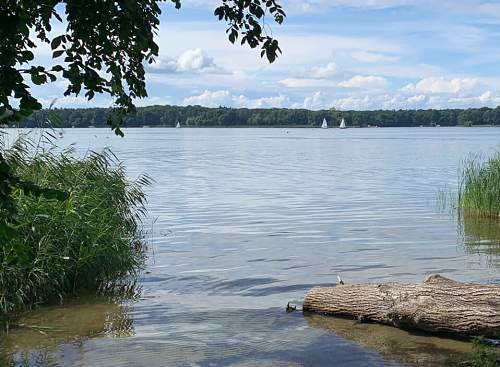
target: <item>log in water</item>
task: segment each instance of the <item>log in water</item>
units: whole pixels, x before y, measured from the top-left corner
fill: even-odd
[[[335,316],[340,316],[356,318],[362,321],[376,322],[406,329],[417,329],[429,332],[450,333],[460,336],[479,335],[491,338],[500,338],[500,285],[485,285],[460,283],[436,274],[428,277],[423,283],[415,284],[394,283],[341,285],[334,287],[316,287],[310,290],[304,299],[303,310],[305,311]]]

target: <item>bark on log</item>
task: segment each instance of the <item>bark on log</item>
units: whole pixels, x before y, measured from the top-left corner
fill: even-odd
[[[417,284],[392,283],[376,284],[363,284],[341,285],[329,288],[323,287],[315,287],[309,291],[304,300],[303,311],[335,316],[356,318],[362,321],[376,322],[406,329],[417,329],[429,332],[450,333],[460,336],[477,335],[498,339],[500,338],[500,285],[484,285],[460,283],[435,274],[428,277],[423,283]]]

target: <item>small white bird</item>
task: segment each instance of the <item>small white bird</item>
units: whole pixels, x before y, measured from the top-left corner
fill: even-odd
[[[340,276],[338,274],[337,277],[339,286],[340,285],[344,285],[344,283]]]

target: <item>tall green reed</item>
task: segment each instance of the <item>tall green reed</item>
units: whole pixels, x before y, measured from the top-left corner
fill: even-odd
[[[494,217],[500,217],[500,151],[492,157],[485,161],[476,156],[466,160],[462,166],[461,173],[461,180],[459,185],[457,201],[458,206],[462,213],[466,215],[474,215]]]
[[[20,179],[44,190],[39,196],[17,187],[11,193],[15,206],[13,231],[0,246],[0,317],[44,302],[58,300],[69,294],[106,288],[110,283],[136,273],[144,263],[146,249],[142,227],[142,220],[146,216],[144,186],[150,184],[149,177],[143,176],[133,183],[128,180],[123,167],[109,150],[100,153],[90,152],[82,159],[76,159],[71,148],[60,152],[56,150],[41,148],[40,142],[23,137],[8,148],[0,144],[0,148],[6,160],[16,175]],[[62,198],[49,193],[66,193]],[[52,139],[44,134],[43,139]]]

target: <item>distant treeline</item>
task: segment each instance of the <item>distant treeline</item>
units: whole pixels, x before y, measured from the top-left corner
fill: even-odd
[[[338,125],[343,117],[348,126],[361,127],[375,126],[384,127],[403,127],[440,125],[447,126],[500,125],[500,107],[494,108],[431,110],[388,110],[366,111],[338,111],[334,109],[328,110],[313,111],[304,109],[284,109],[280,108],[266,109],[228,108],[224,107],[212,108],[197,106],[150,106],[138,108],[136,113],[125,118],[124,125],[128,127],[155,126],[174,127],[178,122],[184,127],[265,127],[282,126],[295,127],[307,127],[320,126],[324,117],[332,127]],[[58,109],[52,110],[60,117],[52,120],[58,120],[61,127],[102,127],[106,126],[107,117],[111,110],[102,108],[91,108],[87,109]],[[20,123],[19,127],[33,127],[40,126],[48,111],[40,111]]]

